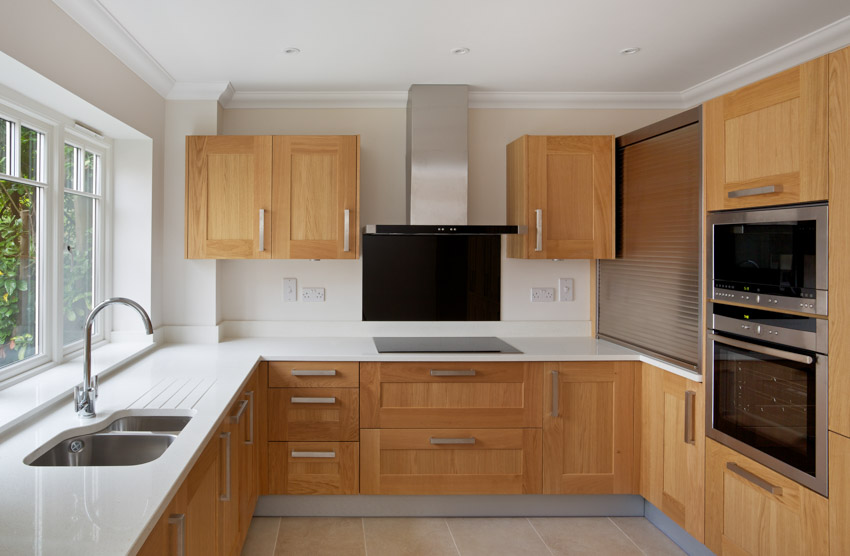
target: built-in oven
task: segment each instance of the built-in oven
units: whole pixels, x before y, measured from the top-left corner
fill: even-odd
[[[708,251],[712,256],[709,262],[711,270],[711,294],[713,299],[736,302],[768,308],[826,315],[828,303],[827,296],[828,283],[827,250],[828,210],[826,204],[817,204],[718,212],[709,214]]]
[[[826,319],[713,303],[708,341],[710,368],[707,374],[707,435],[817,492],[827,496],[827,384],[828,368]]]

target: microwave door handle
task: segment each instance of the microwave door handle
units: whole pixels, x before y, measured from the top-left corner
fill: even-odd
[[[708,334],[714,341],[731,346],[749,350],[766,355],[774,356],[793,361],[805,364],[812,364],[813,358],[809,356],[754,344],[718,335],[712,332]]]

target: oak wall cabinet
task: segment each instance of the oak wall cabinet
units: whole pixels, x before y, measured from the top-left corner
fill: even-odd
[[[359,251],[359,136],[188,136],[186,143],[186,257],[204,259],[357,259]]]
[[[705,401],[703,384],[691,381],[643,362],[641,369],[640,398],[635,401],[640,404],[639,413],[641,417],[640,494],[700,542],[704,539],[704,484]]]
[[[528,233],[507,236],[507,257],[537,259],[606,259],[615,257],[615,179],[614,136],[535,136],[525,135],[507,145],[507,225],[527,226]]]
[[[638,479],[635,453],[634,386],[636,362],[568,362],[547,364],[544,380],[543,455],[543,494],[632,494],[638,491]]]
[[[827,112],[828,64],[825,56],[772,76],[707,102],[703,108],[706,207],[708,211],[818,201],[828,199],[827,173]]]

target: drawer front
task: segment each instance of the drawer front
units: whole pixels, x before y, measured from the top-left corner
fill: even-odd
[[[357,494],[359,490],[359,442],[271,442],[268,449],[270,494],[311,495],[315,494],[338,495]]]
[[[357,388],[277,388],[269,390],[269,441],[357,441],[359,436],[359,392]]]
[[[393,495],[404,494],[538,494],[542,492],[542,432],[538,429],[363,429],[361,433],[361,493]]]
[[[401,363],[365,363],[361,365],[360,382],[363,401],[361,408],[361,427],[366,428],[431,428],[460,427],[495,428],[542,427],[542,363],[480,363],[476,362],[422,363]]]
[[[269,387],[273,388],[284,387],[359,387],[359,362],[269,362]]]

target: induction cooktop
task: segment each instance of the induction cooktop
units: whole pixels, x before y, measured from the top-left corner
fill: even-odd
[[[512,353],[522,353],[522,352],[501,339],[494,337],[373,337],[378,353]]]

